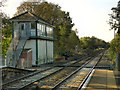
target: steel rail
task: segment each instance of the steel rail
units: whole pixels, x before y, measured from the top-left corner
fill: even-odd
[[[39,71],[38,71],[31,73],[22,77],[20,77],[16,79],[10,81],[3,84],[1,85],[4,86],[11,84],[9,83],[14,83],[15,82],[23,79],[23,80],[30,77],[43,72],[51,69],[56,68],[54,66],[45,70]],[[33,84],[33,83],[48,77],[64,69],[65,68],[70,66],[71,65],[76,63],[82,61],[80,60],[79,60],[75,62],[70,64],[70,65],[67,65],[61,69],[53,73],[51,73],[51,74],[44,77],[29,84],[23,87],[22,87],[18,89],[23,89],[28,86],[32,84]],[[88,59],[88,57],[85,58]]]
[[[17,78],[7,82],[3,83],[2,82],[2,86],[8,85],[13,82],[27,78],[28,78],[39,73],[41,73],[48,70],[55,68],[57,66],[53,66],[53,67],[40,71],[34,71],[36,72],[31,71],[32,72],[34,72],[29,74],[28,74],[24,76]],[[69,67],[69,66],[76,63],[80,61],[80,60],[77,61],[69,65],[65,65],[64,69],[65,67]],[[22,69],[10,67],[3,67],[5,68],[9,68],[13,69],[22,70]],[[23,68],[23,71],[29,71],[31,70],[24,70]],[[87,56],[86,58],[88,58]],[[71,59],[71,61],[72,61],[72,60]]]
[[[16,81],[23,79],[28,78],[39,73],[41,73],[48,70],[52,69],[53,67],[43,70],[39,71],[36,71],[34,72],[26,75],[12,80],[8,82],[3,83],[2,86],[4,86]]]
[[[62,68],[61,69],[54,72],[44,77],[42,77],[42,78],[30,83],[31,84],[29,84],[18,89],[19,90],[23,90],[27,87],[35,82],[36,82],[43,79],[48,77],[64,69],[64,67]]]
[[[90,62],[91,62],[91,59],[88,61],[80,67],[74,71],[69,75],[63,79],[63,80],[58,83],[53,87],[51,87],[53,88],[49,90],[55,90],[64,82],[69,78],[80,70],[86,65]]]
[[[31,73],[25,76],[21,77],[17,79],[15,79],[9,82],[3,84],[2,86],[4,86],[10,83],[15,83],[13,82],[17,81],[28,78],[39,73],[49,70],[53,68],[55,68],[55,66],[52,67],[45,70],[39,71],[37,71],[33,73]],[[62,70],[67,67],[69,67],[69,66],[78,62],[82,60],[80,60],[76,61],[76,62],[69,65],[67,65],[61,69],[53,73],[51,73],[51,74],[44,77],[40,79],[35,81],[35,82],[41,80],[54,74]],[[34,83],[33,81],[31,84],[30,82],[30,84],[20,88],[21,89],[23,89],[28,86]],[[89,63],[88,60],[86,64]],[[82,68],[84,65],[81,66],[81,67]],[[90,59],[89,61],[92,59],[88,58]],[[89,57],[85,57],[87,58]]]
[[[102,55],[96,63],[91,69],[82,82],[79,86],[77,90],[81,90],[82,88],[89,76],[92,72],[101,59],[103,57],[104,53]]]
[[[27,85],[25,87],[21,87],[20,89],[17,90],[21,90],[27,87],[35,82],[36,82],[43,79],[48,77],[64,69],[67,67],[69,67],[71,65],[81,61],[82,60],[79,60],[69,65],[64,65],[66,66],[61,69],[53,73],[51,73],[51,74],[44,77],[31,83]],[[90,58],[90,61],[92,57],[87,57],[85,58],[89,60]],[[88,60],[87,62],[89,63]],[[54,66],[53,68],[55,68]],[[93,58],[94,58],[94,57],[93,56]]]
[[[89,62],[91,62],[91,59],[81,66],[81,67],[80,67],[71,73],[71,74],[66,77],[49,90],[56,90],[64,82],[72,76],[77,73],[77,72],[86,66]],[[100,57],[100,59],[98,60],[98,63],[99,61],[102,58],[103,55]],[[95,58],[94,56],[92,59]],[[96,55],[96,57],[99,55]],[[93,60],[92,60],[93,61]]]

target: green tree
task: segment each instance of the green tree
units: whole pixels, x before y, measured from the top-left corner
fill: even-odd
[[[2,16],[2,54],[5,55],[9,46],[12,39],[12,25],[10,21],[9,22],[9,17],[6,17],[8,16],[3,13]]]
[[[119,52],[120,54],[120,38],[118,34],[117,34],[113,40],[111,41],[110,46],[110,50],[114,53],[115,53]]]
[[[86,37],[80,38],[80,44],[81,42],[80,46],[81,48],[86,49],[91,49],[104,48],[108,48],[109,47],[109,43],[108,43],[103,40],[97,38],[93,36],[91,37]]]
[[[120,37],[117,33],[115,37],[110,43],[110,50],[109,48],[110,57],[112,60],[113,65],[115,65],[116,61],[116,53],[118,53],[119,52],[120,54]]]
[[[109,24],[110,24],[112,30],[118,31],[117,32],[117,33],[114,39],[111,41],[110,46],[110,53],[112,60],[113,58],[113,63],[115,63],[117,59],[118,66],[117,64],[117,69],[119,69],[120,71],[120,61],[119,63],[120,59],[120,2],[119,0],[116,8],[112,8],[113,12],[114,13],[110,14]],[[116,55],[118,55],[117,57],[116,59]]]
[[[80,43],[79,37],[77,36],[75,31],[72,30],[68,38],[67,44],[69,45],[65,45],[69,48],[67,49],[70,50],[72,52],[76,51],[75,50],[75,46],[78,46],[78,48],[80,48],[79,45]]]
[[[111,30],[115,30],[116,31],[117,29],[117,33],[119,33],[120,35],[120,2],[119,0],[117,7],[116,8],[112,8],[113,12],[112,14],[109,14],[110,18],[108,23],[111,27]]]

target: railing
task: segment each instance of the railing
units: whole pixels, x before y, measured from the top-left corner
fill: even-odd
[[[17,36],[14,37],[8,50],[7,55],[7,66],[11,66],[16,67],[18,60],[19,62],[20,56],[23,50],[27,40],[28,40],[30,36],[30,31],[28,27],[28,29],[26,28],[27,29],[21,32],[23,33],[17,31],[17,35],[16,33]],[[24,33],[26,33],[26,35],[24,36],[21,34]]]
[[[20,57],[26,43],[29,37],[24,37],[26,38],[21,38],[17,47],[14,53],[14,60],[18,60],[14,63],[15,66]]]

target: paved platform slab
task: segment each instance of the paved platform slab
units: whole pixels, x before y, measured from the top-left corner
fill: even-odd
[[[92,77],[91,78],[91,79],[88,84],[86,88],[84,89],[87,90],[117,90],[118,88],[116,84],[114,73],[112,70],[108,70],[96,69]]]

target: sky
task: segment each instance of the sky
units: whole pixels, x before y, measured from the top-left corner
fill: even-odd
[[[111,31],[109,30],[110,28],[109,24],[106,22],[109,21],[109,15],[107,15],[112,13],[111,9],[112,7],[116,7],[119,0],[47,0],[45,1],[51,2],[57,4],[61,7],[61,9],[65,11],[70,12],[70,17],[71,17],[74,24],[75,24],[73,28],[78,30],[78,34],[79,38],[87,36],[92,37],[90,36],[94,36],[98,38],[102,39],[108,42],[110,42],[114,37],[114,32],[112,29]],[[6,6],[3,8],[2,9],[5,13],[11,17],[14,15],[17,10],[17,8],[23,1],[27,1],[25,0],[7,0]],[[32,0],[34,1],[36,0]]]

